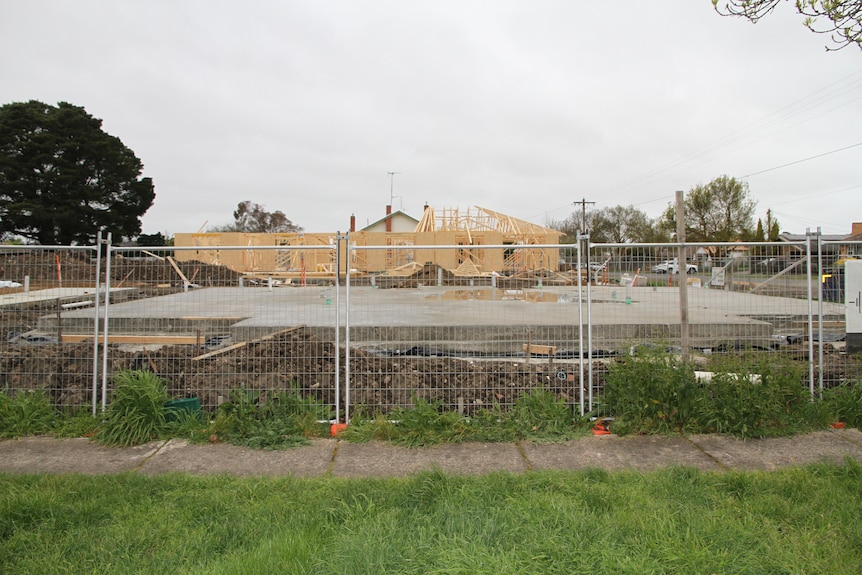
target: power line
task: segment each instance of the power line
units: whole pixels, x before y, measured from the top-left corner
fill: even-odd
[[[718,138],[682,158],[671,162],[616,185],[608,191],[612,193],[653,178],[706,156],[714,156],[720,149],[740,140],[744,141],[760,133],[766,132],[782,122],[821,106],[829,101],[848,94],[856,90],[862,78],[858,77],[862,72],[857,71],[801,98],[750,124]],[[804,119],[792,125],[799,124],[852,103],[849,101]],[[755,142],[771,136],[790,127],[785,124],[782,129],[769,133],[746,144],[750,145]],[[830,92],[825,96],[819,95],[826,91]],[[743,146],[737,145],[736,150]]]
[[[832,154],[862,145],[862,141],[855,144],[820,154],[812,156],[788,163],[763,170],[742,176],[743,179],[752,176],[776,170],[793,165]]]

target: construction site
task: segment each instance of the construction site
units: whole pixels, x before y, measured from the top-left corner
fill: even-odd
[[[270,278],[293,282],[332,282],[337,274],[343,276],[349,269],[356,282],[374,274],[389,277],[408,277],[428,266],[437,266],[447,275],[463,278],[489,277],[494,274],[515,278],[520,274],[553,274],[559,271],[559,248],[543,247],[559,244],[561,232],[480,207],[465,210],[445,209],[439,212],[428,206],[412,231],[394,231],[393,219],[402,213],[393,214],[387,205],[386,226],[380,231],[350,229],[347,234],[329,233],[297,233],[275,234],[240,233],[180,233],[175,235],[175,247],[196,249],[177,251],[177,261],[195,261],[224,267],[253,278]],[[339,241],[345,253],[347,241],[353,250],[351,259],[338,262],[334,247]],[[248,249],[226,251],[218,247],[240,246]],[[481,249],[482,246],[513,246],[507,249]],[[450,248],[456,245],[459,249],[435,249],[435,246]],[[274,247],[278,249],[262,251],[259,247]],[[561,275],[559,281],[571,281]]]
[[[608,360],[644,345],[677,354],[683,347],[697,357],[752,349],[815,362],[809,346],[815,324],[828,380],[833,384],[861,371],[853,358],[844,353],[844,302],[814,302],[796,296],[805,292],[803,279],[786,278],[770,281],[741,271],[720,290],[702,272],[686,279],[685,322],[681,316],[681,291],[673,275],[632,277],[620,260],[605,259],[602,245],[592,249],[601,266],[575,269],[560,264],[562,252],[573,248],[557,244],[560,233],[487,210],[435,214],[429,207],[413,232],[350,231],[345,234],[178,234],[174,248],[113,248],[100,262],[95,249],[66,251],[12,248],[1,251],[3,276],[22,285],[0,289],[0,327],[8,336],[1,346],[0,380],[6,389],[45,389],[59,405],[84,406],[95,398],[94,378],[124,369],[148,369],[164,376],[173,396],[197,396],[206,406],[216,406],[235,389],[278,390],[297,386],[332,405],[348,381],[353,403],[375,410],[409,405],[417,397],[466,411],[496,404],[511,405],[519,395],[539,385],[574,403],[600,392]],[[666,256],[669,246],[637,254],[641,263]]]

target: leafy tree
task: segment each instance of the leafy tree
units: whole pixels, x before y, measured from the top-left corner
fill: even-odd
[[[617,206],[604,208],[591,212],[591,240],[595,242],[618,243],[630,243],[649,242],[655,239],[656,233],[653,221],[642,211],[633,206]]]
[[[725,175],[717,178],[705,185],[699,185],[689,190],[685,197],[685,223],[688,241],[712,241],[725,242],[751,237],[755,202],[749,198],[749,189],[747,183]],[[675,206],[671,203],[662,215],[660,225],[666,230],[675,230],[676,224]]]
[[[168,243],[168,239],[160,231],[155,234],[141,234],[136,239],[137,246],[145,246],[154,247],[172,245]]]
[[[862,48],[862,0],[795,0],[796,10],[805,17],[804,24],[813,32],[830,35],[835,47],[826,46],[827,50],[838,50],[852,44]],[[712,0],[715,9],[722,15],[743,17],[754,23],[771,13],[783,0],[732,0],[726,1]]]
[[[780,234],[780,230],[779,225],[776,220],[770,228],[769,227],[769,232],[768,241],[778,241]]]
[[[757,227],[752,240],[759,242],[765,241],[765,234],[762,220],[758,217],[757,223]]]
[[[0,106],[0,234],[15,234],[42,244],[62,245],[92,243],[98,231],[111,231],[116,237],[137,235],[141,228],[140,217],[152,206],[155,196],[151,178],[141,178],[142,162],[120,140],[101,129],[102,121],[89,115],[83,108],[62,101],[55,107],[37,101]]]
[[[270,212],[265,210],[265,206],[249,201],[239,202],[237,209],[233,213],[234,223],[225,226],[215,227],[212,231],[256,233],[280,233],[301,232],[303,228],[295,224],[281,211]]]
[[[766,239],[773,242],[778,240],[780,233],[779,222],[774,216],[771,209],[767,209],[766,215],[765,232],[767,234]]]

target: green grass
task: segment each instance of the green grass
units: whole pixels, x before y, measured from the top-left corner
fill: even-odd
[[[399,479],[316,479],[114,475],[110,476],[0,476],[0,573],[104,573],[255,574],[260,573],[323,574],[483,574],[612,573],[616,574],[703,573],[859,573],[862,568],[862,466],[850,461],[841,466],[823,464],[774,472],[707,473],[688,468],[672,468],[649,473],[599,471],[502,473],[481,477],[451,476],[435,470]]]

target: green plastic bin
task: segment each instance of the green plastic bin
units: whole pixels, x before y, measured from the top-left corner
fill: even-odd
[[[192,414],[196,417],[201,418],[201,407],[199,398],[195,397],[193,398],[189,398],[169,401],[165,404],[166,412],[166,421],[171,422],[177,420],[177,414],[182,412]]]

